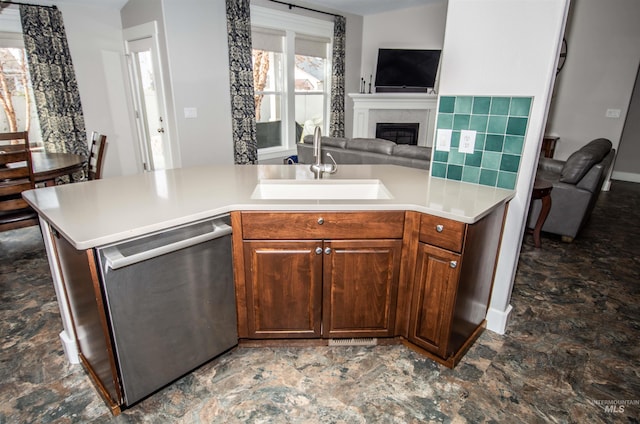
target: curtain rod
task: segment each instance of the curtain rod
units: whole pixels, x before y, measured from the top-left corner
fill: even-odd
[[[10,1],[0,0],[0,6],[18,5],[19,6],[23,5],[24,6],[36,6],[41,7],[52,8],[57,9],[56,5],[49,5],[51,6],[45,5],[33,4],[20,2]]]
[[[269,0],[272,2],[287,6],[288,6],[289,9],[296,8],[302,9],[314,12],[328,15],[336,17],[342,16],[336,14],[319,10],[314,9],[285,2],[277,0]]]

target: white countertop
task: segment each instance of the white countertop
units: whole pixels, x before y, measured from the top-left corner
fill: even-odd
[[[263,200],[250,198],[260,179],[314,179],[308,165],[218,165],[213,166],[175,169],[36,189],[23,193],[24,198],[46,220],[78,249],[86,249],[105,245],[236,210],[413,210],[472,224],[514,196],[514,191],[429,177],[429,171],[391,165],[339,165],[337,174],[325,175],[323,179],[380,179],[394,198],[383,200]]]

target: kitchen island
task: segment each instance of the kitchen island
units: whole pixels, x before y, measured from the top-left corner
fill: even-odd
[[[505,210],[513,191],[429,177],[428,171],[388,165],[341,165],[337,173],[316,181],[306,165],[232,165],[176,169],[26,191],[24,197],[39,213],[64,327],[61,337],[67,356],[72,363],[80,358],[115,413],[125,404],[120,392],[116,354],[110,345],[114,330],[103,302],[104,280],[98,271],[96,251],[106,246],[165,231],[229,213],[233,230],[233,261],[239,343],[249,345],[267,341],[285,343],[292,340],[315,341],[375,339],[399,341],[452,368],[483,329]],[[84,360],[89,352],[78,351],[78,332],[84,332],[82,317],[74,316],[74,286],[91,288],[86,298],[95,302],[97,324],[102,324],[107,354],[98,365]],[[380,189],[367,198],[356,198],[359,181]],[[284,185],[284,194],[260,184],[283,181],[303,188]],[[320,184],[330,189],[318,191],[317,199],[308,193]],[[112,381],[105,383],[99,375],[112,375]],[[69,256],[82,258],[82,263],[68,261]],[[347,184],[354,197],[342,192]],[[296,193],[287,196],[287,187]]]

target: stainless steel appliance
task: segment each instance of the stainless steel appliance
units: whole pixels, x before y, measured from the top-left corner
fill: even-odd
[[[125,405],[129,406],[237,344],[237,325],[233,275],[230,219],[228,215],[219,217],[98,249],[103,286],[117,364],[124,395]]]

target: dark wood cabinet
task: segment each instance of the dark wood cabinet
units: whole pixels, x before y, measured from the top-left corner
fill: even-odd
[[[395,312],[397,296],[402,240],[338,240],[324,242],[323,276],[323,336],[332,338],[359,337],[390,337],[394,335]]]
[[[444,218],[424,214],[420,216],[412,294],[407,339],[409,346],[424,353],[448,367],[454,367],[484,328],[505,212],[505,206],[500,206],[472,225]]]
[[[308,338],[321,337],[322,280],[322,241],[273,241],[244,241],[246,282],[248,337],[253,338]]]
[[[449,331],[451,324],[451,311],[454,303],[459,275],[459,267],[460,255],[446,250],[423,243],[419,243],[418,249],[416,270],[412,300],[409,329],[409,340],[417,345],[442,357],[447,357],[447,344]]]
[[[245,340],[301,339],[358,338],[393,338],[447,366],[454,367],[484,328],[506,207],[502,204],[473,224],[412,211],[348,212],[270,212],[252,211],[232,213],[239,337]]]
[[[242,236],[234,233],[235,243],[242,243],[243,264],[236,263],[236,291],[238,296],[239,332],[241,339],[391,337],[395,335],[395,320],[404,226],[404,212],[396,211],[384,212],[245,212],[235,216],[235,221],[241,221]]]

